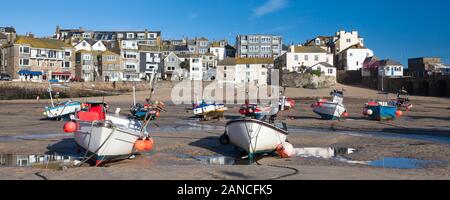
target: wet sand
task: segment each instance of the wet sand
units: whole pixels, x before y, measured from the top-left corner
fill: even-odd
[[[287,123],[290,130],[289,140],[296,148],[309,147],[341,147],[354,148],[358,151],[343,157],[348,160],[361,161],[371,161],[389,157],[396,157],[435,161],[447,161],[442,164],[415,169],[391,169],[360,164],[352,164],[334,159],[312,158],[298,158],[282,159],[274,157],[266,157],[258,161],[260,165],[207,165],[189,156],[209,156],[214,155],[237,156],[232,146],[222,146],[217,139],[223,132],[227,120],[239,118],[237,111],[239,107],[230,105],[224,120],[219,121],[199,122],[192,118],[192,113],[186,111],[191,105],[173,105],[169,103],[170,88],[159,88],[153,99],[167,102],[167,112],[151,124],[150,129],[155,139],[156,148],[151,154],[138,156],[134,159],[108,164],[104,167],[92,167],[70,168],[65,170],[7,167],[0,168],[0,179],[160,179],[204,179],[208,180],[239,179],[292,179],[296,180],[309,179],[450,179],[450,98],[411,97],[414,108],[396,121],[380,122],[367,120],[361,113],[363,104],[370,98],[375,98],[377,91],[348,86],[339,86],[335,88],[347,87],[345,102],[351,118],[343,121],[326,121],[318,119],[309,107],[317,97],[327,97],[331,89],[313,90],[289,88],[285,96],[295,97],[297,104],[295,109],[284,113],[278,117]],[[20,100],[18,101],[0,101],[0,154],[39,154],[74,151],[74,142],[71,134],[62,133],[63,122],[41,120],[44,106],[49,104],[48,100]],[[118,107],[122,108],[122,113],[126,113],[133,100],[129,94],[107,98],[106,101],[110,103],[112,112]],[[148,92],[138,92],[137,99],[142,101]],[[102,100],[101,96],[88,100]]]

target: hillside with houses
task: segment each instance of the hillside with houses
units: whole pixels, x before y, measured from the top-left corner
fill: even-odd
[[[0,27],[0,72],[2,80],[20,82],[128,82],[145,81],[154,76],[161,80],[176,81],[188,80],[199,81],[214,81],[218,83],[240,85],[244,84],[259,85],[279,84],[270,80],[274,72],[285,75],[280,82],[283,86],[313,88],[331,87],[338,82],[363,85],[377,89],[393,91],[403,89],[413,94],[444,96],[450,95],[448,76],[450,72],[450,66],[442,63],[440,58],[409,58],[408,66],[404,66],[398,61],[388,58],[378,58],[375,51],[365,45],[365,40],[358,31],[349,31],[341,30],[328,36],[313,36],[305,42],[288,46],[283,43],[283,37],[279,35],[259,34],[237,35],[233,45],[226,40],[213,40],[203,37],[172,39],[164,39],[161,31],[149,30],[133,30],[111,31],[76,29],[65,29],[58,26],[52,36],[39,38],[30,33],[25,35],[18,35],[14,27]],[[353,80],[348,83],[348,76]]]

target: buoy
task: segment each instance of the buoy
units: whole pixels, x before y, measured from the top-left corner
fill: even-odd
[[[348,118],[349,117],[349,113],[347,111],[343,113],[343,117]]]
[[[366,116],[369,115],[367,113],[368,109],[366,108],[365,107],[362,114]]]
[[[411,104],[407,106],[407,111],[411,111],[411,110],[413,107],[413,105]]]
[[[141,139],[139,139],[135,142],[135,146],[134,144],[136,150],[141,151],[145,151],[146,145],[145,146],[145,141]]]
[[[72,121],[70,121],[64,124],[64,128],[63,128],[65,133],[74,133],[77,129],[77,124],[74,122]]]
[[[322,107],[323,105],[323,103],[322,102],[318,102],[318,107]]]
[[[368,116],[371,116],[373,114],[373,110],[369,109],[367,109],[367,112],[366,112]]]
[[[292,144],[285,142],[278,146],[276,150],[278,154],[281,158],[289,158],[293,156],[294,152],[294,148]]]
[[[154,141],[152,138],[148,138],[144,141],[145,143],[145,151],[151,151],[153,149]]]
[[[401,110],[397,110],[396,112],[396,116],[399,117],[403,115],[403,112]]]

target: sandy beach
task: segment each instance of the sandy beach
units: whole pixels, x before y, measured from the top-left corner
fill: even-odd
[[[250,179],[264,180],[269,179],[290,179],[295,180],[328,179],[450,179],[450,98],[440,98],[411,96],[414,108],[395,121],[380,122],[367,120],[362,114],[362,108],[367,99],[376,98],[376,91],[355,86],[337,85],[336,89],[346,88],[345,103],[350,115],[348,119],[341,121],[330,121],[320,120],[312,111],[310,106],[318,97],[328,97],[331,89],[314,90],[295,88],[287,88],[286,96],[296,99],[296,109],[280,114],[279,119],[287,123],[290,133],[288,140],[297,148],[355,148],[356,152],[331,158],[308,158],[296,157],[285,159],[269,156],[259,159],[258,164],[244,165],[216,165],[204,162],[201,158],[216,155],[237,157],[233,147],[220,145],[218,138],[224,131],[224,126],[228,120],[239,118],[238,110],[240,105],[228,105],[229,109],[225,114],[226,119],[218,121],[200,122],[193,118],[192,112],[188,110],[192,105],[174,105],[170,101],[171,84],[160,84],[152,99],[167,102],[166,111],[159,119],[152,121],[149,130],[156,141],[154,152],[140,155],[133,159],[109,164],[102,167],[89,167],[69,168],[62,170],[27,167],[0,167],[0,179],[46,179],[50,180],[65,179],[171,179],[204,180]],[[58,152],[75,153],[73,135],[63,133],[62,128],[64,122],[41,120],[44,107],[49,104],[50,100],[7,100],[0,102],[0,154],[42,155]],[[128,110],[132,103],[132,95],[126,94],[104,98],[110,105],[110,111],[121,108],[123,114],[128,114]],[[398,167],[389,167],[389,164],[377,165],[375,161],[394,161],[399,167],[406,158],[432,163],[427,165],[405,169]],[[137,92],[137,99],[142,102],[148,95],[148,91]],[[91,100],[102,100],[102,97],[74,99],[82,101]],[[363,161],[370,164],[359,164],[355,161]]]

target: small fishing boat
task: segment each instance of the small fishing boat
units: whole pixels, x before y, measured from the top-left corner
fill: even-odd
[[[59,120],[64,118],[68,118],[72,119],[74,118],[76,113],[82,109],[82,104],[79,102],[70,100],[58,103],[54,103],[51,85],[50,86],[48,90],[50,96],[51,102],[51,106],[45,108],[43,115],[48,119],[54,119]]]
[[[271,153],[275,151],[279,146],[285,142],[289,133],[287,127],[285,123],[275,123],[273,124],[266,122],[254,119],[243,119],[239,120],[235,120],[231,121],[226,124],[226,130],[224,134],[220,139],[221,143],[225,145],[231,143],[240,148],[244,150],[249,154],[249,158],[252,159],[256,154],[267,153]]]
[[[264,121],[268,117],[272,118],[269,120],[273,121],[277,114],[280,110],[284,109],[280,100],[280,106],[272,106],[270,102],[266,105],[258,104],[250,104],[248,100],[246,100],[244,105],[241,106],[239,112],[242,116],[250,118]]]
[[[333,99],[331,102],[325,99],[320,99],[315,103],[311,106],[313,108],[313,112],[319,115],[322,119],[329,120],[333,120],[340,119],[344,117],[348,117],[348,113],[343,103],[344,92],[342,91],[334,90],[329,94],[331,95]]]
[[[193,105],[193,109],[194,115],[201,119],[201,120],[205,120],[218,119],[223,117],[224,115],[224,113],[227,109],[224,104],[208,103],[204,102],[206,101],[202,101],[198,103]]]
[[[391,101],[390,104],[394,105],[398,107],[398,109],[403,109],[407,111],[410,111],[413,107],[413,106],[410,101],[409,97],[408,92],[404,90],[399,90],[397,94],[397,98],[396,99]]]
[[[284,96],[283,95],[279,102],[279,110],[282,111],[287,111],[293,109],[295,106],[295,100],[291,99],[292,98],[287,98]]]
[[[142,141],[149,141],[148,151],[153,146],[153,142],[141,122],[131,117],[121,116],[117,114],[106,114],[106,104],[102,102],[90,102],[84,105],[88,106],[87,111],[78,112],[76,122],[69,122],[65,124],[65,132],[73,132],[76,143],[85,150],[90,156],[89,160],[94,160],[97,166],[102,163],[124,159],[126,159],[144,149],[139,149],[135,146]],[[73,123],[76,123],[75,127],[71,127]]]
[[[367,103],[366,102],[363,114],[369,117],[370,119],[375,120],[381,121],[386,120],[392,120],[401,115],[401,114],[397,108],[397,106],[391,105],[388,102],[384,101],[371,101]]]
[[[165,105],[160,102],[153,102],[155,103],[150,103],[143,105],[138,103],[133,106],[130,110],[132,116],[139,120],[143,121],[144,120],[154,120],[160,117],[161,111],[165,111],[164,106]],[[144,118],[147,116],[147,119]]]

